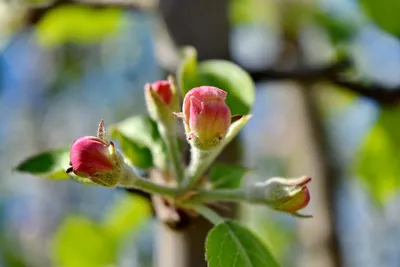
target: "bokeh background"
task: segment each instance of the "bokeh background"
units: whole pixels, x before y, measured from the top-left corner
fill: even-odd
[[[239,219],[259,235],[283,266],[334,267],[400,267],[400,219],[399,206],[400,168],[400,80],[400,4],[397,0],[165,0],[156,1],[120,0],[48,0],[0,0],[0,266],[9,267],[64,266],[68,267],[127,266],[153,266],[154,244],[157,238],[149,205],[145,199],[122,191],[82,185],[72,181],[51,181],[13,171],[17,164],[29,156],[44,150],[67,146],[79,136],[94,135],[100,118],[110,125],[134,114],[145,114],[143,85],[174,72],[179,61],[179,47],[193,44],[198,50],[200,59],[218,58],[232,60],[248,71],[256,81],[257,93],[252,119],[239,138],[241,152],[233,158],[239,164],[252,168],[253,172],[245,177],[245,182],[276,176],[294,177],[304,175],[312,175],[311,203],[303,212],[315,215],[312,220],[301,220],[260,207],[241,206]]]

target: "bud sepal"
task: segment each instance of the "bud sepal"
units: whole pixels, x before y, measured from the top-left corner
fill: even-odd
[[[300,217],[311,217],[313,216],[299,214],[298,210],[305,208],[308,204],[310,200],[310,193],[307,184],[311,181],[311,177],[307,176],[304,176],[299,178],[290,178],[290,179],[278,177],[274,177],[262,182],[258,182],[245,187],[245,197],[248,202],[259,204],[266,204],[271,208],[280,211],[292,214],[292,215]]]

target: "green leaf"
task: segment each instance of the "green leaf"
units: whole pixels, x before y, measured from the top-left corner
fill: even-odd
[[[220,163],[215,163],[217,164],[214,164],[210,171],[210,180],[213,184],[215,189],[216,188],[236,188],[240,186],[241,182],[241,181],[244,176],[249,170],[245,168],[242,167],[229,165]]]
[[[184,47],[183,50],[183,59],[179,67],[178,66],[177,76],[179,88],[181,89],[183,96],[191,89],[199,85],[197,74],[197,51],[192,47]]]
[[[228,92],[227,100],[226,101],[231,110],[232,114],[239,114],[241,115],[248,114],[254,102],[255,96],[255,86],[249,74],[237,65],[231,62],[224,60],[208,60],[203,62],[197,63],[197,58],[196,51],[192,48],[186,48],[185,53],[185,57],[178,71],[178,81],[183,94],[185,94],[191,89],[198,86],[206,85],[215,86]]]
[[[114,128],[111,132],[110,136],[118,141],[123,152],[130,162],[130,163],[139,168],[145,169],[149,168],[153,166],[153,161],[151,151],[146,147],[142,145],[137,143],[123,135],[121,132]]]
[[[370,194],[373,200],[379,205],[383,205],[391,198],[400,192],[400,167],[398,160],[400,157],[400,108],[395,110],[391,109],[382,110],[378,121],[366,137],[357,155],[355,163],[355,171],[357,176]]]
[[[265,246],[261,242],[251,231],[237,223],[232,221],[226,221],[218,225],[209,232],[206,242],[206,257],[209,267],[234,267],[238,266],[243,267],[279,267],[279,265]]]
[[[122,24],[122,12],[120,9],[112,8],[106,8],[98,9],[82,6],[84,5],[73,5],[62,5],[52,9],[44,15],[37,25],[36,30],[36,36],[41,44],[48,46],[53,46],[62,44],[68,42],[72,42],[80,44],[88,44],[98,42],[116,32]]]
[[[106,215],[103,224],[104,229],[106,229],[117,239],[129,234],[130,233],[138,231],[145,221],[150,218],[152,210],[148,201],[142,197],[134,195],[130,195],[126,194],[123,198],[120,199]]]
[[[86,178],[79,177],[72,173],[67,174],[66,169],[70,166],[69,164],[70,160],[69,156],[70,150],[69,148],[61,148],[53,150],[40,153],[27,159],[18,165],[15,170],[26,173],[53,180],[60,180],[71,179],[77,182],[88,185],[94,185],[98,186],[99,185]]]
[[[165,145],[159,133],[156,123],[148,116],[132,116],[111,127],[110,131],[112,137],[118,139],[123,138],[124,142],[121,142],[121,147],[124,153],[129,157],[133,164],[135,163],[140,165],[150,167],[152,166],[149,155],[146,151],[146,147],[151,153],[154,166],[164,170],[166,161],[165,150]]]
[[[367,14],[372,20],[375,23],[380,27],[386,31],[396,36],[400,37],[400,25],[398,17],[400,13],[400,1],[396,0],[361,0],[360,2]]]
[[[104,234],[104,230],[98,225],[86,218],[74,216],[65,219],[58,229],[54,238],[52,246],[54,260],[57,266],[79,267],[86,266],[84,267],[114,266],[116,259],[117,245],[106,235]]]
[[[28,173],[50,179],[68,179],[71,177],[65,171],[69,164],[69,148],[61,148],[63,149],[58,149],[41,153],[37,155],[31,157],[19,164],[16,168],[17,171]]]

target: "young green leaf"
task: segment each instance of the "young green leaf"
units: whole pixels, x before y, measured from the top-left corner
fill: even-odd
[[[194,48],[189,46],[183,49],[183,58],[182,62],[178,68],[177,75],[178,85],[181,90],[183,95],[184,95],[191,89],[199,85],[201,81],[198,81],[197,68],[197,52]]]
[[[231,189],[239,187],[244,176],[249,170],[242,167],[229,165],[220,163],[215,163],[210,171],[210,180],[213,185],[215,189],[225,188],[226,189]]]
[[[27,159],[19,164],[14,170],[21,172],[26,173],[53,180],[62,180],[71,179],[75,181],[83,184],[92,185],[99,185],[88,179],[79,177],[72,173],[66,173],[66,170],[69,166],[69,148],[62,148],[53,150],[40,153]]]
[[[206,241],[206,258],[209,267],[278,267],[279,265],[268,250],[254,234],[248,229],[233,221],[227,221],[217,225],[216,227],[209,232]]]
[[[41,153],[31,157],[25,160],[18,165],[15,169],[20,172],[23,172],[31,174],[50,179],[69,179],[71,176],[65,172],[69,165],[69,148],[62,148],[58,149]]]
[[[135,144],[137,148],[145,149],[146,147],[151,153],[153,162],[155,166],[161,169],[165,169],[165,144],[161,138],[156,124],[152,119],[147,116],[133,116],[122,121],[111,127],[111,137],[118,139],[123,137],[126,142],[123,145],[121,141],[121,148],[127,156],[130,154],[130,159],[134,165],[135,163],[150,167],[149,156],[144,149],[140,151],[140,155],[138,154],[133,155],[133,153],[138,153],[139,150],[129,145]],[[136,158],[133,161],[132,158]]]
[[[198,86],[205,85],[214,86],[219,88],[228,92],[228,95],[226,101],[231,110],[232,114],[239,114],[243,115],[249,113],[254,102],[255,96],[255,86],[249,74],[237,65],[231,62],[224,60],[208,60],[203,62],[197,63],[197,58],[196,51],[192,48],[186,48],[185,57],[178,71],[178,81],[183,94],[185,94],[191,89]]]
[[[144,169],[149,168],[153,166],[153,159],[150,150],[146,147],[128,138],[124,135],[117,129],[113,128],[110,134],[111,138],[117,139],[119,144],[124,154],[130,162],[130,163],[139,168]]]

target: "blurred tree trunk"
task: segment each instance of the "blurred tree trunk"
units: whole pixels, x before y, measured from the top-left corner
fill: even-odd
[[[297,230],[300,250],[296,258],[296,266],[301,267],[342,267],[342,261],[335,219],[335,210],[334,206],[336,187],[339,176],[339,172],[331,157],[332,151],[329,146],[327,134],[324,128],[322,115],[317,105],[317,100],[312,91],[314,84],[305,82],[287,83],[290,88],[285,101],[291,108],[291,113],[288,119],[291,126],[290,132],[296,136],[291,136],[295,141],[295,148],[289,161],[289,175],[293,177],[304,175],[309,175],[314,179],[310,185],[311,197],[310,211],[315,217],[309,220],[299,220]],[[302,54],[296,40],[288,37],[285,41],[285,47],[281,57],[280,66],[285,66],[287,62],[295,62],[297,66],[302,64]]]
[[[175,43],[179,47],[189,45],[193,46],[197,49],[199,60],[214,58],[223,59],[230,59],[229,46],[229,31],[228,10],[228,0],[160,0],[160,9],[170,35]]]
[[[193,46],[197,49],[199,61],[212,58],[225,59],[230,59],[229,46],[229,25],[227,16],[228,12],[228,0],[160,0],[160,6],[161,12],[168,31],[172,39],[176,46],[181,47],[187,45]],[[184,220],[176,229],[165,223],[158,223],[156,235],[157,250],[155,262],[157,267],[206,267],[205,254],[205,241],[207,234],[211,229],[213,225],[200,216],[196,218],[190,218],[188,222]],[[240,159],[238,151],[240,145],[237,137],[223,153],[219,159],[228,162],[236,162]],[[236,210],[232,207],[227,213],[225,210],[224,215],[228,217],[233,217]]]

